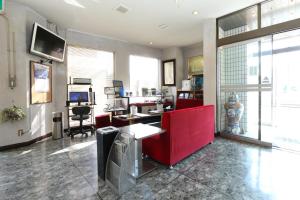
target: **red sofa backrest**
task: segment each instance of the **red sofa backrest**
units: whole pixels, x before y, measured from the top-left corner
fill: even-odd
[[[166,134],[162,134],[164,138],[161,138],[166,141],[166,147],[170,154],[170,163],[175,163],[184,158],[191,153],[206,145],[214,139],[214,105],[209,105],[207,106],[200,106],[192,108],[182,109],[164,113],[162,117],[162,128],[166,130]]]
[[[203,104],[203,100],[201,99],[177,99],[176,104],[176,110],[188,108],[200,106],[204,105]]]

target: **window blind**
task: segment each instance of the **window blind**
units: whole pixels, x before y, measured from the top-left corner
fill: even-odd
[[[77,78],[92,78],[93,90],[95,93],[96,104],[95,109],[95,115],[100,114],[104,112],[103,110],[108,102],[106,95],[104,93],[104,87],[112,86],[112,82],[114,75],[114,56],[113,52],[101,51],[97,50],[78,47],[69,46],[67,55],[68,55],[67,61],[68,71],[68,77]],[[82,86],[72,86],[72,91],[88,91],[88,87]]]

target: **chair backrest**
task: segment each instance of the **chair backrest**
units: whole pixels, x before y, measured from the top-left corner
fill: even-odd
[[[80,106],[76,107],[73,107],[72,110],[73,114],[76,115],[80,115],[80,116],[84,115],[88,115],[90,112],[90,107],[88,106]]]

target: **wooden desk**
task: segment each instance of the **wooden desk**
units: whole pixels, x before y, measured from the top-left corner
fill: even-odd
[[[148,124],[146,123],[160,122],[162,113],[154,113],[148,114],[138,113],[134,115],[129,114],[127,115],[121,115],[113,116],[112,120],[113,126],[120,127],[133,124],[139,123]]]

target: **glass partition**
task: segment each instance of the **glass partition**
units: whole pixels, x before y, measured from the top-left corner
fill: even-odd
[[[254,139],[258,139],[259,111],[259,86],[258,88],[259,80],[259,40],[249,41],[226,46],[219,48],[218,53],[219,58],[218,59],[220,83],[219,105],[218,106],[219,110],[220,130],[223,132],[246,136]]]
[[[218,24],[219,38],[220,39],[246,32],[257,29],[258,27],[258,19],[257,12],[258,14],[257,6],[253,6],[253,7],[248,8],[229,15],[222,18],[218,20]]]

